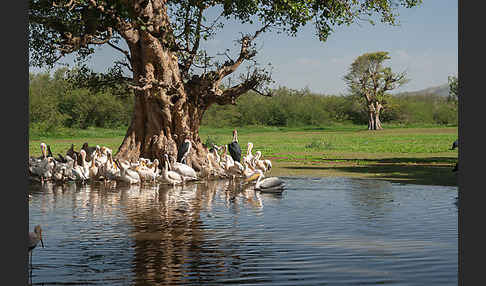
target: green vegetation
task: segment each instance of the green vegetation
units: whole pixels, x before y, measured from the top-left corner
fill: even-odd
[[[95,90],[84,88],[75,88],[68,79],[67,73],[68,69],[59,69],[51,77],[48,73],[30,74],[29,81],[29,135],[36,137],[56,137],[68,135],[71,129],[85,130],[92,127],[115,129],[126,129],[131,117],[131,113],[133,109],[133,96],[129,93],[120,93],[120,91],[113,87],[104,89]]]
[[[91,137],[92,130],[105,129],[106,132],[124,133],[130,121],[133,108],[133,95],[115,87],[97,90],[73,87],[66,74],[67,69],[59,69],[51,77],[48,73],[30,75],[29,98],[29,134],[31,138],[54,138],[79,136]],[[367,109],[351,96],[328,95],[314,94],[307,90],[293,90],[282,87],[274,90],[275,96],[271,98],[252,93],[239,97],[236,105],[212,105],[204,115],[201,129],[208,128],[230,128],[248,126],[265,126],[266,130],[277,130],[281,128],[317,128],[321,130],[340,128],[363,129],[359,126],[347,127],[342,126],[362,125],[366,127],[368,120]],[[382,121],[389,128],[393,126],[433,125],[456,126],[458,121],[457,104],[445,97],[430,94],[418,95],[399,94],[387,98],[387,105],[382,114]]]
[[[349,68],[349,71],[343,78],[352,95],[367,109],[368,115],[368,130],[378,130],[382,129],[380,117],[383,108],[388,109],[388,102],[391,95],[389,91],[395,89],[408,82],[405,72],[397,73],[392,72],[391,68],[382,66],[384,61],[391,59],[388,52],[375,52],[371,53],[366,53],[356,58]]]
[[[260,150],[265,159],[270,159],[274,166],[271,173],[275,175],[356,176],[370,178],[380,178],[400,182],[409,182],[421,184],[457,185],[455,174],[451,172],[453,166],[457,161],[457,150],[449,150],[451,144],[457,137],[457,127],[428,127],[404,128],[397,125],[385,125],[386,129],[378,131],[368,131],[363,126],[349,125],[339,125],[334,127],[318,128],[310,126],[298,128],[253,126],[238,128],[238,135],[243,154],[246,153],[247,142],[252,142],[254,146],[253,152]],[[64,154],[71,145],[75,143],[75,149],[79,150],[83,143],[87,142],[91,145],[104,145],[116,151],[123,139],[125,132],[115,131],[108,133],[106,129],[88,129],[89,133],[78,133],[68,138],[30,139],[29,144],[29,152],[31,156],[40,156],[39,143],[44,142],[50,145],[55,156],[59,153]],[[216,128],[202,127],[200,132],[203,143],[228,144],[232,138],[232,127]]]
[[[399,181],[406,180],[417,183],[455,185],[457,180],[451,170],[457,159],[457,151],[449,150],[451,144],[457,137],[457,103],[445,97],[428,94],[416,95],[404,94],[391,96],[382,115],[384,130],[376,131],[367,131],[367,111],[349,96],[313,94],[307,90],[296,91],[285,88],[274,90],[275,96],[270,98],[251,93],[239,98],[236,105],[214,105],[206,112],[199,132],[202,142],[209,146],[213,144],[223,145],[231,141],[233,128],[237,128],[242,151],[246,153],[246,142],[254,142],[254,151],[260,150],[265,158],[271,159],[274,164],[273,174],[301,174],[332,175],[395,178]],[[64,154],[73,143],[77,151],[85,141],[92,145],[103,145],[117,151],[125,135],[133,107],[133,96],[118,89],[92,90],[72,87],[62,71],[57,71],[54,75],[40,74],[30,76],[29,103],[30,118],[29,135],[29,156],[40,156],[39,143],[44,142],[50,145],[54,155]]]

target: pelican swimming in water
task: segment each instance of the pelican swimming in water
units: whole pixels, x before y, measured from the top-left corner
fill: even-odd
[[[262,192],[280,193],[285,189],[285,185],[284,181],[277,177],[271,177],[265,178],[262,171],[257,169],[257,173],[248,179],[246,180],[249,181],[254,180],[255,177],[258,177],[255,187],[255,190],[258,190]]]

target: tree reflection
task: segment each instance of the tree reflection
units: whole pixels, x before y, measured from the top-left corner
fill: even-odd
[[[208,226],[205,220],[212,220],[202,213],[211,213],[216,200],[223,202],[230,211],[237,214],[242,204],[248,204],[254,207],[262,207],[261,200],[258,200],[253,190],[244,189],[236,182],[228,180],[215,180],[175,187],[163,185],[149,195],[142,195],[146,190],[134,191],[132,186],[127,189],[121,189],[125,195],[122,203],[127,206],[126,215],[132,227],[134,257],[132,262],[136,285],[144,285],[148,281],[154,282],[159,285],[190,284],[210,284],[220,277],[229,275],[228,270],[237,265],[241,264],[241,258],[236,255],[228,255],[226,248],[228,242],[222,237],[214,234],[215,230]],[[238,219],[237,215],[233,217],[234,221]]]
[[[60,228],[80,232],[76,236],[79,246],[77,263],[103,269],[105,264],[91,260],[102,255],[108,258],[104,261],[116,269],[131,269],[134,285],[145,285],[149,282],[161,285],[188,284],[209,284],[224,277],[237,277],[243,260],[237,253],[242,246],[234,235],[238,230],[241,210],[245,208],[255,212],[261,212],[263,208],[262,196],[250,186],[243,185],[240,181],[222,180],[215,180],[172,187],[166,185],[148,186],[106,186],[102,184],[83,185],[74,183],[59,185],[51,183],[32,185],[29,192],[40,207],[41,214],[54,213],[57,205],[62,209],[71,209],[72,215],[68,228]],[[127,257],[132,257],[129,265],[124,262]],[[79,277],[86,275],[78,272]],[[46,234],[50,231],[46,226]]]
[[[350,202],[356,211],[360,219],[370,220],[371,219],[375,219],[383,216],[387,212],[392,211],[388,203],[393,202],[393,193],[389,190],[391,186],[389,182],[376,180],[349,179],[348,183],[351,184],[346,193],[350,196]]]

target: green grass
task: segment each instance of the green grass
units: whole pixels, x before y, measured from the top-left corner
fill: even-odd
[[[338,125],[326,127],[303,127],[297,128],[252,126],[237,128],[239,142],[242,148],[242,152],[246,154],[247,142],[254,143],[253,153],[260,150],[264,158],[272,160],[275,166],[274,174],[306,174],[368,177],[427,184],[457,185],[457,181],[451,169],[457,160],[458,150],[450,150],[451,144],[458,136],[458,127],[421,126],[405,128],[397,126],[384,126],[385,130],[375,131],[367,131],[366,126],[346,125]],[[77,151],[85,141],[92,145],[106,146],[116,152],[124,137],[126,130],[112,130],[92,128],[87,130],[72,130],[60,132],[50,138],[39,136],[29,139],[29,155],[40,156],[39,143],[44,142],[49,144],[54,155],[58,153],[64,154],[73,143]],[[216,128],[201,127],[200,136],[203,143],[212,142],[220,145],[229,143],[232,139],[232,128]]]
[[[361,126],[352,125],[323,128],[315,127],[290,128],[250,126],[238,128],[238,136],[243,152],[246,152],[247,142],[251,142],[255,145],[253,151],[260,150],[264,156],[278,156],[283,153],[294,158],[307,158],[311,159],[329,154],[352,153],[356,155],[363,154],[382,154],[386,153],[399,154],[424,153],[438,153],[457,154],[457,151],[449,150],[451,144],[457,137],[457,127],[409,128],[388,128],[378,131],[369,131]],[[29,155],[40,155],[39,143],[44,142],[50,145],[53,153],[59,152],[64,153],[73,143],[79,148],[85,141],[92,145],[104,145],[116,151],[123,139],[126,131],[119,129],[115,130],[96,128],[89,128],[85,130],[63,130],[48,137],[37,135],[29,137]],[[202,143],[213,142],[220,145],[229,143],[232,138],[232,128],[213,128],[201,127],[200,132]]]

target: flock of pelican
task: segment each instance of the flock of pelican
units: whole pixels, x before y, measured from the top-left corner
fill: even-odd
[[[193,168],[186,164],[186,158],[191,149],[191,141],[186,139],[179,148],[177,158],[164,154],[163,165],[156,159],[152,160],[145,158],[141,158],[136,162],[130,162],[114,158],[111,149],[104,146],[89,147],[86,142],[78,152],[74,151],[74,145],[67,151],[65,156],[58,154],[57,158],[53,157],[50,147],[44,142],[40,144],[41,157],[29,157],[29,173],[32,179],[42,182],[49,181],[62,183],[72,181],[85,183],[87,182],[100,181],[104,183],[113,182],[129,184],[158,183],[174,185],[182,185],[188,182],[200,180],[211,174],[232,179],[239,178],[245,178],[246,184],[256,181],[255,190],[271,192],[282,192],[286,184],[278,177],[265,177],[265,174],[272,169],[272,161],[262,159],[262,154],[259,150],[252,155],[253,143],[248,142],[247,154],[241,157],[241,149],[238,144],[237,133],[234,129],[232,142],[222,146],[213,145],[207,154],[208,164],[207,168],[198,173]]]

